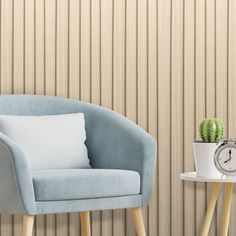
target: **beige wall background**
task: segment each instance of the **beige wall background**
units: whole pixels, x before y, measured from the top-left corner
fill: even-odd
[[[236,0],[28,0],[0,0],[0,90],[1,94],[12,93],[43,94],[61,96],[79,99],[111,108],[130,118],[152,134],[159,142],[157,174],[150,206],[143,211],[148,236],[187,236],[198,235],[206,208],[210,187],[204,184],[183,183],[179,179],[179,173],[194,170],[191,141],[198,136],[198,125],[203,118],[216,116],[222,119],[226,125],[227,134],[232,137],[236,137],[236,10]],[[95,212],[92,215],[92,231],[94,236],[128,236],[135,235],[129,211],[123,210]],[[34,236],[73,236],[80,235],[80,230],[78,214],[59,214],[37,217],[34,232]],[[21,232],[21,216],[1,216],[1,236],[19,236]],[[210,236],[217,235],[219,224],[220,203],[212,226]],[[230,224],[230,235],[236,235],[236,224]],[[236,204],[233,204],[232,218],[236,216]]]

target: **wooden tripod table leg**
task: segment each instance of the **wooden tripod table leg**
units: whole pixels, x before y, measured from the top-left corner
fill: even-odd
[[[209,231],[210,226],[212,219],[215,207],[218,197],[220,191],[221,183],[214,183],[212,187],[211,195],[209,201],[206,215],[204,221],[203,227],[201,232],[201,236],[207,236]]]
[[[225,186],[224,204],[223,216],[222,217],[221,234],[219,235],[223,236],[227,236],[228,234],[228,230],[230,214],[231,203],[232,197],[233,187],[233,183],[227,183]]]

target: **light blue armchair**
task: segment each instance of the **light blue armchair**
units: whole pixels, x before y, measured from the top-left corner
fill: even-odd
[[[23,236],[31,236],[34,218],[35,215],[52,213],[73,212],[80,212],[83,236],[89,236],[90,232],[89,211],[122,208],[131,208],[133,215],[136,230],[138,235],[143,236],[145,233],[141,211],[141,207],[146,206],[149,200],[153,181],[156,158],[156,142],[149,134],[132,122],[119,114],[98,106],[74,100],[62,98],[45,96],[23,95],[2,95],[0,98],[0,114],[17,115],[50,115],[83,112],[85,116],[87,138],[86,143],[89,158],[92,169],[74,169],[69,172],[66,170],[47,170],[33,171],[30,166],[22,150],[8,137],[0,132],[0,214],[17,214],[24,215],[23,220]]]

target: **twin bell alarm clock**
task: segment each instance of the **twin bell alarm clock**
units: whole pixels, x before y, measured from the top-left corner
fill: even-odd
[[[227,139],[223,139],[219,141],[216,149],[214,155],[214,163],[217,170],[223,174],[228,175],[236,175],[236,139],[232,139],[228,140]]]

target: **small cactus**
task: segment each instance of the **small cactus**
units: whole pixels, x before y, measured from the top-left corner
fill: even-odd
[[[222,121],[216,118],[209,118],[211,119],[206,119],[201,122],[199,129],[200,136],[204,142],[216,142],[220,139],[221,139],[224,134],[224,125]]]

